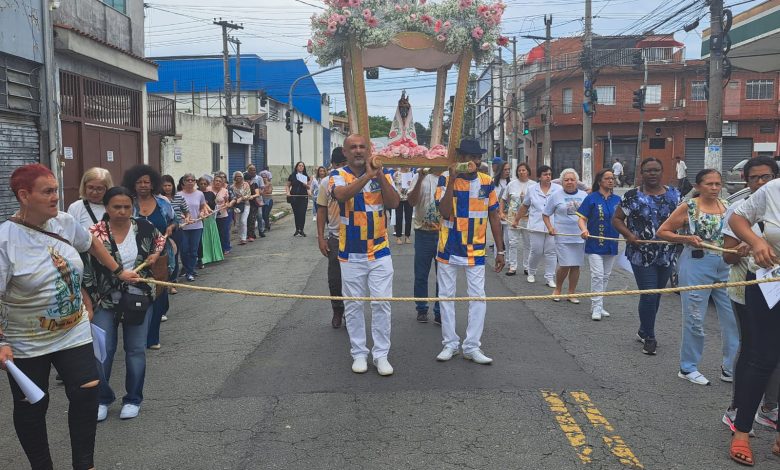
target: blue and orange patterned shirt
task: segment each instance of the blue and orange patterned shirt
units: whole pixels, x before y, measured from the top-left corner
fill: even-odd
[[[498,200],[493,182],[489,175],[482,173],[478,173],[474,175],[459,175],[454,183],[453,194],[453,213],[449,219],[442,218],[437,251],[437,261],[451,265],[472,266],[485,265],[486,239],[489,212],[498,210]],[[439,179],[436,195],[437,206],[445,193],[449,176],[442,175]]]
[[[381,258],[390,254],[385,221],[385,210],[379,180],[375,178],[369,182],[351,199],[345,202],[339,202],[340,221],[338,258],[341,262],[354,261],[369,261]],[[355,175],[349,167],[345,167],[331,171],[328,184],[329,192],[333,194],[333,189],[338,186],[346,186],[358,179],[361,175]],[[393,188],[393,183],[391,175],[385,172],[383,176]]]

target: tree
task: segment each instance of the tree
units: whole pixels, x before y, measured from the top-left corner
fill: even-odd
[[[478,78],[476,74],[471,74],[468,83],[461,138],[474,138],[476,97],[476,87]],[[452,120],[452,116],[454,101],[454,95],[445,104],[442,138],[442,143],[449,146],[449,132]],[[433,128],[433,111],[429,120],[429,129]],[[459,143],[453,143],[456,145]]]
[[[429,146],[430,144],[431,133],[430,128],[426,128],[424,125],[418,122],[415,122],[415,132],[417,136],[417,141],[419,145]]]
[[[392,124],[391,120],[384,116],[369,116],[369,120],[370,136],[372,138],[383,137],[387,137],[390,131]]]

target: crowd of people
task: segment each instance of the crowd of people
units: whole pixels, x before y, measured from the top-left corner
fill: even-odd
[[[494,362],[482,348],[487,302],[470,300],[464,339],[458,337],[453,300],[460,271],[465,274],[468,297],[485,297],[487,259],[492,258],[493,270],[513,277],[522,268],[527,283],[534,283],[540,262],[554,302],[577,290],[581,269],[588,260],[592,293],[605,292],[620,252],[618,236],[626,242],[624,254],[640,291],[665,287],[677,265],[680,286],[755,279],[758,269],[775,266],[780,252],[780,182],[777,163],[769,157],[753,157],[743,169],[748,190],[737,202],[719,198],[723,183],[720,173],[709,168],[696,174],[692,198],[684,198],[676,187],[663,184],[663,161],[646,157],[638,167],[640,184],[619,197],[613,190],[620,176],[612,167],[598,171],[591,188],[584,188],[576,170],[564,169],[555,181],[548,165],[533,170],[523,162],[512,175],[510,164],[498,162],[491,177],[480,168],[485,150],[474,140],[462,140],[457,148],[458,160],[447,168],[387,169],[370,153],[368,141],[354,134],[331,154],[330,168],[318,167],[313,178],[299,161],[284,190],[294,212],[295,236],[303,236],[311,196],[320,252],[328,258],[327,276],[331,296],[392,297],[394,275],[387,212],[394,210],[396,244],[414,243],[414,296],[428,298],[431,266],[437,280],[432,320],[442,328],[442,348],[435,360],[445,362],[459,354],[480,365]],[[0,227],[0,368],[10,359],[44,391],[48,391],[50,366],[54,365],[65,386],[74,468],[93,468],[96,423],[106,419],[117,397],[109,383],[121,325],[126,373],[120,419],[137,418],[142,403],[147,349],[160,349],[160,326],[167,318],[172,290],[138,282],[140,277],[193,282],[203,266],[230,256],[232,227],[243,245],[270,231],[271,175],[250,165],[245,173],[202,175],[185,174],[177,181],[143,164],[128,169],[117,187],[106,169],[93,168],[83,173],[78,198],[65,212],[58,211],[58,182],[49,169],[37,164],[15,169],[10,183],[20,210]],[[710,297],[715,301],[722,337],[720,380],[734,384],[733,398],[722,418],[734,433],[729,450],[732,459],[746,465],[754,464],[749,438],[754,422],[776,428],[780,377],[779,306],[769,306],[757,285],[745,287],[681,292],[682,322],[678,377],[696,385],[711,384],[698,368],[705,344],[703,325]],[[368,349],[364,302],[333,300],[331,326],[347,325],[353,373],[367,373],[369,355],[380,376],[391,376],[391,302],[370,302],[373,349]],[[52,467],[46,436],[47,395],[38,403],[28,403],[15,380],[9,376],[14,402],[14,427],[33,468]],[[637,338],[645,355],[656,355],[659,345],[654,329],[662,295],[647,294],[639,296]],[[591,319],[598,322],[610,316],[602,296],[593,296],[590,307]],[[91,344],[95,326],[105,335],[105,355],[96,358]],[[429,322],[429,302],[417,301],[415,307],[417,322]],[[491,229],[494,251],[489,251],[487,229]],[[780,437],[771,450],[780,456]]]

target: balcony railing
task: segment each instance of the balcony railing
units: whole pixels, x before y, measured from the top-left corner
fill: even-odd
[[[684,50],[679,48],[665,47],[654,47],[650,48],[593,49],[593,57],[594,67],[617,66],[633,66],[633,56],[640,51],[643,58],[649,65],[672,64],[684,64]],[[582,51],[562,54],[551,58],[551,67],[553,71],[568,70],[582,67]],[[536,63],[538,73],[544,72],[543,63]]]

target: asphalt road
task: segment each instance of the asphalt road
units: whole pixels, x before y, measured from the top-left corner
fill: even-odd
[[[183,287],[173,299],[170,320],[162,325],[162,350],[149,352],[144,402],[138,419],[119,421],[119,404],[112,405],[107,422],[98,424],[97,467],[132,469],[616,469],[642,466],[648,469],[738,469],[727,457],[729,433],[719,419],[730,400],[731,386],[718,380],[720,346],[716,314],[707,318],[708,337],[701,371],[714,381],[711,387],[696,386],[676,378],[680,330],[680,303],[677,295],[664,296],[658,322],[659,355],[646,357],[633,337],[638,325],[635,298],[613,298],[605,300],[612,317],[597,323],[590,319],[588,303],[518,302],[489,304],[482,349],[496,361],[485,367],[457,357],[444,364],[433,360],[441,347],[440,329],[432,323],[417,324],[413,304],[393,303],[392,377],[379,377],[372,366],[364,376],[351,373],[347,331],[330,328],[330,303],[188,292]],[[307,238],[292,238],[291,216],[277,223],[267,238],[235,249],[227,261],[204,268],[195,284],[261,291],[327,294],[326,261],[317,251],[313,225]],[[64,389],[53,384],[48,419],[50,441],[57,468],[69,468],[69,450]],[[27,463],[12,427],[9,386],[0,387],[0,468],[26,468]],[[487,273],[487,296],[550,292],[540,283],[529,285],[522,276]],[[412,295],[413,245],[392,246],[396,295]],[[774,433],[757,426],[758,435],[753,441],[759,468],[776,468],[780,461],[769,452]],[[634,287],[633,276],[616,270],[610,290]],[[120,396],[125,368],[118,358],[111,381]],[[458,332],[464,333],[466,306],[458,305]],[[589,289],[589,275],[583,274],[578,291]]]

